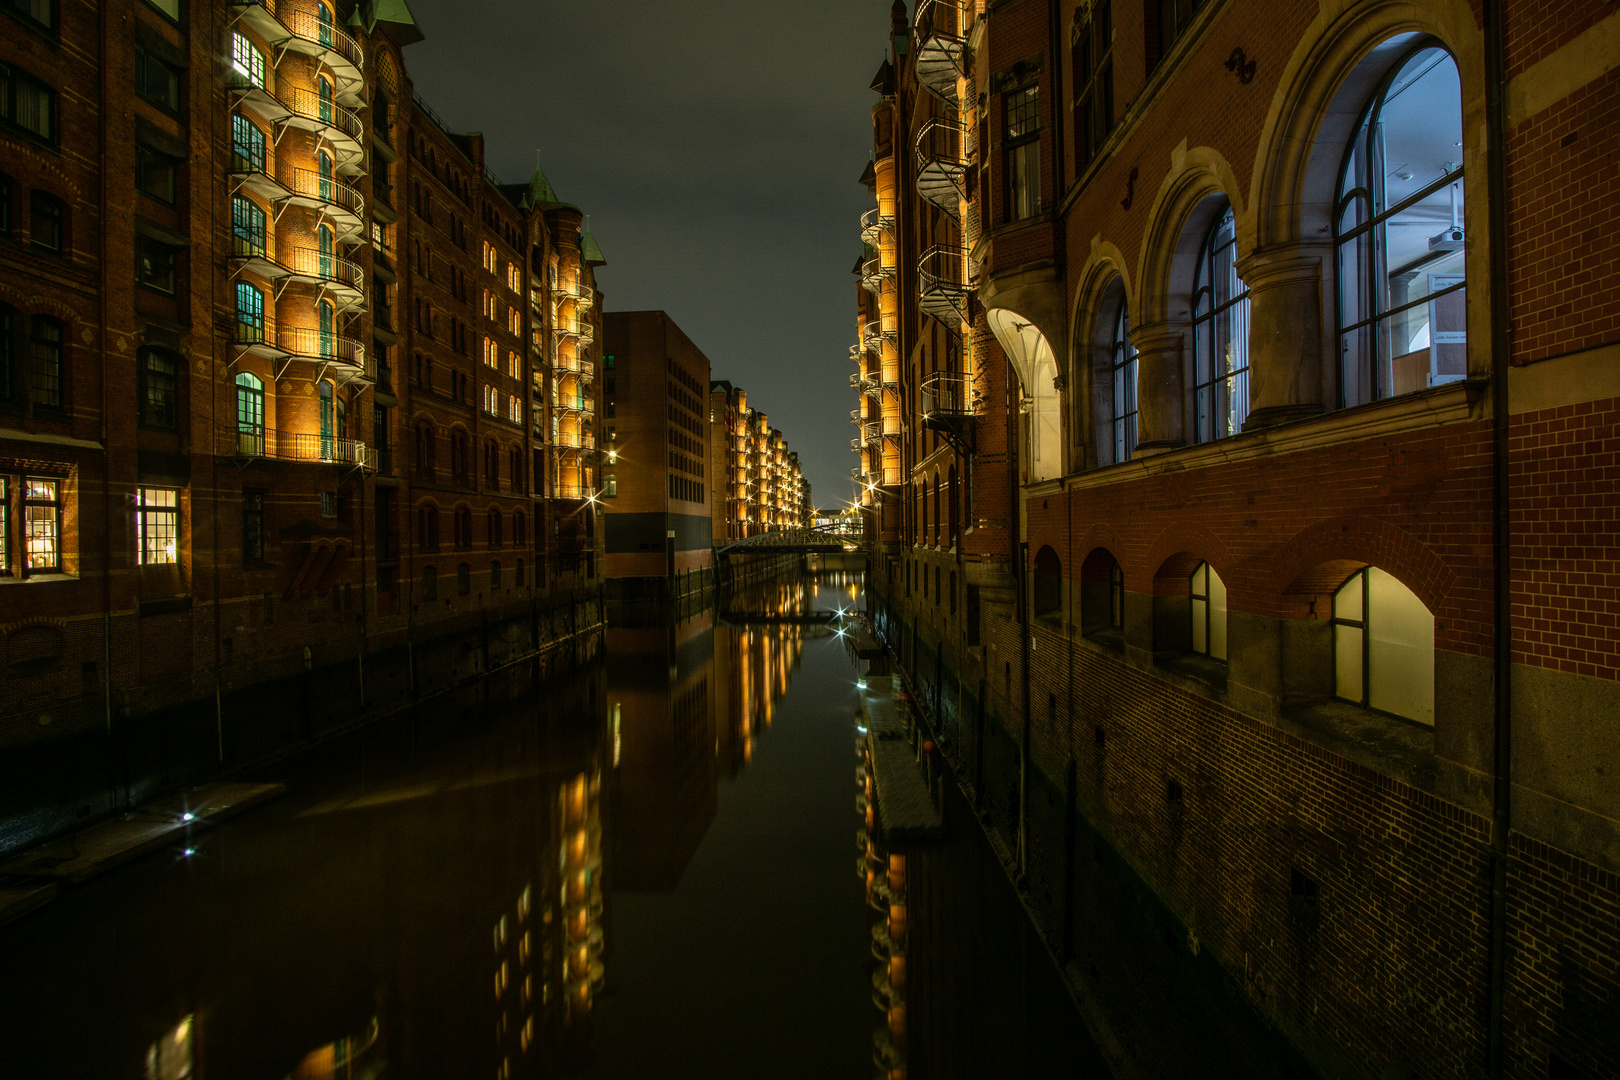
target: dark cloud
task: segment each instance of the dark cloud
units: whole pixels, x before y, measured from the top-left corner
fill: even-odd
[[[887,44],[889,0],[606,0],[566,3],[555,0],[410,0],[426,39],[405,54],[418,93],[454,128],[484,131],[489,165],[502,179],[517,183],[531,173],[536,148],[560,197],[584,207],[609,263],[599,276],[610,310],[665,309],[710,357],[714,375],[744,386],[798,452],[819,504],[832,505],[850,494],[849,347],[855,338],[852,266],[859,251],[858,218],[870,199],[856,181],[871,151],[869,83]]]

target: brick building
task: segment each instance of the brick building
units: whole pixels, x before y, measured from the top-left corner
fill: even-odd
[[[453,134],[413,97],[401,49],[422,39],[403,0],[328,3],[324,0],[112,0],[99,6],[44,0],[0,12],[4,113],[0,120],[0,478],[0,751],[17,782],[0,786],[1,847],[21,843],[218,767],[281,753],[363,713],[513,659],[599,619],[593,416],[600,256],[577,209],[560,203],[539,171],[527,185],[499,185],[484,166],[481,136]]]
[[[810,524],[810,486],[804,479],[796,452],[788,451],[779,431],[768,427],[766,415],[747,406],[747,392],[722,379],[710,383],[709,456],[711,477],[724,486],[724,498],[713,498],[712,515],[713,541],[717,545],[785,527],[804,527]]]
[[[1620,253],[1611,228],[1620,107],[1612,61],[1620,20],[1612,5],[1345,2],[1284,6],[1240,0],[1042,4],[923,0],[893,7],[888,55],[878,72],[857,312],[858,474],[873,547],[874,605],[995,831],[1006,840],[1037,918],[1085,1000],[1190,1024],[1198,1000],[1145,996],[1143,977],[1107,937],[1170,941],[1169,971],[1211,971],[1324,1076],[1601,1076],[1620,1074],[1620,797],[1611,776],[1620,750],[1620,612],[1612,457]],[[1144,1075],[1165,1066],[1179,1036],[1170,1024],[1136,1049]],[[1139,921],[1118,923],[1106,898],[1133,897]],[[1241,1058],[1236,1033],[1208,1061]]]

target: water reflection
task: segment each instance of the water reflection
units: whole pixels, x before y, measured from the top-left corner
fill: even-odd
[[[153,855],[77,888],[0,934],[0,1035],[6,1076],[288,1079],[414,1077],[852,1076],[891,1062],[875,1029],[906,1049],[912,1078],[950,1073],[933,1065],[954,1055],[985,1064],[973,1008],[1012,1028],[1020,991],[1002,992],[990,961],[945,962],[983,924],[1020,918],[1015,899],[984,899],[989,860],[957,878],[938,858],[888,850],[867,835],[858,854],[874,904],[850,876],[852,668],[827,616],[860,603],[859,575],[829,573],[772,583],[670,624],[611,630],[586,666],[537,685],[531,673],[509,672],[274,770],[287,795],[194,839],[195,857]]]

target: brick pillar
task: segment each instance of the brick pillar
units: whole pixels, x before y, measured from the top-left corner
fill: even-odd
[[[1237,271],[1250,290],[1250,412],[1243,430],[1274,426],[1324,411],[1322,262],[1329,251],[1322,245],[1297,245],[1256,251],[1239,260]]]
[[[1137,350],[1138,453],[1150,454],[1185,445],[1184,403],[1185,399],[1185,331],[1180,327],[1165,322],[1130,328],[1131,343]]]

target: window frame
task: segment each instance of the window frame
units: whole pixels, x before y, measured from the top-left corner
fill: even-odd
[[[1138,353],[1130,339],[1130,323],[1127,303],[1122,297],[1113,316],[1113,326],[1110,336],[1108,365],[1109,391],[1109,434],[1113,457],[1110,465],[1130,461],[1138,445],[1139,385]],[[1121,410],[1121,396],[1129,398],[1129,410]]]
[[[1228,200],[1207,229],[1198,254],[1191,298],[1192,321],[1195,442],[1206,443],[1239,434],[1248,415],[1250,358],[1249,335],[1250,289],[1236,273],[1237,243],[1234,211]],[[1223,416],[1230,420],[1235,385],[1243,401],[1242,416],[1230,430],[1218,432],[1213,408],[1219,389],[1224,385],[1228,407]],[[1214,352],[1223,319],[1235,359],[1241,354],[1242,364],[1217,377]],[[1217,257],[1228,248],[1232,253],[1227,263],[1230,280],[1228,297],[1217,306],[1213,284],[1217,268]],[[1223,228],[1230,228],[1230,237],[1215,246]],[[1209,310],[1199,310],[1206,298]]]
[[[1359,153],[1370,161],[1373,137],[1394,82],[1419,53],[1438,49],[1460,74],[1455,55],[1439,40],[1429,35],[1418,35],[1392,60],[1367,97],[1341,153],[1334,182],[1334,198],[1330,224],[1334,254],[1334,342],[1338,350],[1339,408],[1348,408],[1404,396],[1383,385],[1378,340],[1381,326],[1387,326],[1401,315],[1467,289],[1466,256],[1460,281],[1381,311],[1379,306],[1392,271],[1388,261],[1388,244],[1381,232],[1396,216],[1449,186],[1466,183],[1465,147],[1456,147],[1458,167],[1394,203],[1378,208],[1384,195],[1389,173],[1380,164],[1373,187],[1346,187],[1346,173],[1353,155]],[[1344,307],[1344,277],[1358,275],[1356,270],[1345,271],[1342,253],[1364,241],[1376,251],[1367,259],[1364,273],[1356,283],[1370,314],[1347,325]],[[1346,336],[1364,328],[1371,339],[1370,371],[1358,376],[1367,383],[1368,395],[1364,402],[1349,399],[1349,364],[1353,362],[1344,345]],[[1340,231],[1347,210],[1359,193],[1366,201],[1365,219],[1347,230]],[[1459,119],[1464,141],[1468,137],[1459,99]],[[1464,185],[1459,216],[1466,218],[1466,189]],[[1426,262],[1443,262],[1443,254]],[[1412,273],[1420,270],[1422,264],[1410,267]],[[1431,351],[1436,346],[1431,328]]]
[[[56,89],[26,70],[0,60],[0,81],[6,84],[4,97],[9,103],[8,110],[0,114],[0,124],[28,139],[53,148],[58,146],[60,127],[59,93]],[[19,119],[18,113],[22,89],[39,92],[46,107],[48,132],[42,132]]]
[[[157,294],[173,298],[179,296],[180,284],[180,249],[142,234],[136,234],[134,248],[135,283],[137,287]]]
[[[59,37],[60,13],[58,0],[44,0],[49,9],[49,21],[42,22],[24,8],[31,6],[26,0],[5,0],[3,6],[10,15],[29,28],[54,39]]]
[[[63,200],[48,190],[36,188],[29,191],[29,232],[30,248],[60,257],[69,255],[67,206]],[[41,242],[38,224],[43,213],[47,219],[54,213],[54,243]]]
[[[180,539],[181,492],[178,488],[142,486],[136,488],[136,544],[137,564],[142,566],[165,565],[177,565],[180,560]],[[173,502],[163,502],[165,495]]]
[[[144,346],[137,353],[140,381],[140,421],[143,426],[177,432],[179,425],[180,385],[181,359],[169,350],[154,346]],[[168,379],[167,416],[154,400],[154,373],[152,367],[154,360],[170,365],[170,372],[158,374],[157,389],[163,390],[162,379]]]
[[[29,476],[22,478],[23,542],[21,546],[22,564],[22,576],[26,578],[37,574],[62,573],[62,489],[63,477]],[[35,520],[49,524],[48,543],[53,556],[52,563],[40,565],[35,563],[36,537]],[[49,498],[36,497],[32,491],[35,484],[50,484],[53,492]],[[49,509],[50,518],[35,519],[28,511],[34,507]]]
[[[231,116],[231,146],[233,171],[267,173],[269,139],[265,132],[250,118],[241,113],[232,111]],[[248,136],[245,143],[238,138],[239,134]],[[245,154],[241,150],[245,146],[249,153]]]
[[[244,489],[242,495],[242,553],[244,566],[255,566],[264,562],[265,552],[265,491],[261,489]]]
[[[1201,561],[1189,576],[1188,592],[1190,629],[1188,651],[1224,665],[1229,659],[1228,591],[1223,579],[1207,561]],[[1219,608],[1221,655],[1215,655],[1215,630],[1216,620],[1213,585],[1219,585],[1220,604]],[[1199,609],[1202,604],[1202,620]]]
[[[66,327],[62,321],[49,316],[35,314],[29,317],[27,399],[33,409],[65,413],[67,398],[66,360],[67,338]],[[41,396],[42,382],[54,381],[54,400]],[[54,327],[57,335],[54,341],[41,336],[41,328]],[[44,364],[51,370],[41,370]]]
[[[1040,142],[1041,131],[1039,83],[1033,81],[1002,92],[1003,221],[1010,222],[1026,220],[1043,213]],[[1028,96],[1027,117],[1023,108],[1016,100]]]
[[[1076,90],[1073,106],[1075,139],[1075,171],[1078,178],[1099,156],[1101,148],[1114,129],[1113,63],[1112,48],[1114,37],[1111,7],[1112,0],[1097,0],[1084,20],[1077,18],[1071,33],[1071,71]],[[1082,58],[1086,77],[1082,78]]]
[[[177,116],[181,113],[183,104],[184,72],[137,44],[135,50],[135,93],[139,98],[168,115]],[[152,93],[150,88],[151,76],[154,70],[168,77],[169,95]]]
[[[268,91],[268,82],[267,78],[268,66],[265,53],[252,38],[240,30],[232,30],[231,59],[230,69],[248,85],[255,88]]]
[[[1429,716],[1427,720],[1386,709],[1373,704],[1373,682],[1375,666],[1373,654],[1374,616],[1372,573],[1376,572],[1387,577],[1422,605],[1422,600],[1398,578],[1379,567],[1369,564],[1352,573],[1332,594],[1332,610],[1329,621],[1332,628],[1332,637],[1330,662],[1333,666],[1333,698],[1356,707],[1430,730],[1434,729],[1434,669],[1432,641],[1434,614],[1424,605],[1431,621],[1430,633],[1429,680],[1427,708]],[[1359,634],[1360,697],[1348,698],[1340,690],[1339,667],[1341,627]],[[1340,595],[1359,582],[1360,618],[1340,615]]]

